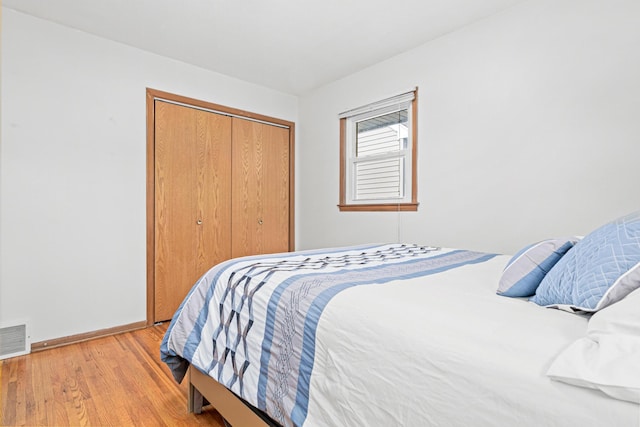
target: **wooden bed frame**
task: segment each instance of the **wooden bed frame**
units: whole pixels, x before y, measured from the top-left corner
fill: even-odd
[[[192,366],[190,366],[188,372],[188,379],[189,383],[188,392],[188,412],[197,414],[201,413],[203,406],[210,403],[224,419],[227,426],[236,426],[275,427],[279,425],[241,399],[232,392],[213,379]]]

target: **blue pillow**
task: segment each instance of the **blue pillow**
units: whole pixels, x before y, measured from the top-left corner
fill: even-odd
[[[575,245],[551,270],[544,278],[531,301],[537,304],[576,311],[594,312],[618,301],[634,290],[640,287],[640,212],[636,212],[609,223],[595,230]]]
[[[562,257],[568,251],[576,244],[579,239],[574,237],[569,238],[555,239],[548,239],[529,245],[522,249],[513,256],[504,268],[496,294],[509,297],[528,297],[534,295],[543,278]]]

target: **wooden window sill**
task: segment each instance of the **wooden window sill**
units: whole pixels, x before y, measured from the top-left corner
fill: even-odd
[[[358,212],[367,211],[390,211],[394,212],[401,211],[417,211],[419,203],[402,203],[400,204],[339,204],[338,206],[340,211],[354,211]]]

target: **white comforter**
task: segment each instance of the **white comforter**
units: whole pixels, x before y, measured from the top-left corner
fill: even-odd
[[[347,289],[335,297],[326,308],[318,325],[316,357],[311,385],[309,412],[306,426],[569,426],[640,426],[640,406],[610,398],[600,392],[552,381],[545,375],[549,365],[563,349],[585,334],[588,319],[574,314],[543,308],[527,301],[497,296],[495,291],[502,269],[508,260],[507,256],[499,256],[483,263],[468,265],[443,273],[400,282]]]
[[[360,252],[343,249],[331,254],[331,263],[325,263],[325,252],[275,255],[256,262],[255,257],[225,263],[209,271],[194,288],[174,317],[161,348],[164,360],[171,365],[179,380],[187,361],[286,425],[321,426],[612,426],[640,426],[640,405],[612,399],[600,392],[550,380],[545,373],[557,354],[586,333],[587,319],[577,315],[540,307],[527,301],[497,296],[495,291],[507,257],[446,249],[435,251],[420,246],[409,262],[394,256],[407,248],[390,245],[373,249],[394,255],[380,261],[352,262]],[[377,270],[379,265],[391,270],[383,281],[370,281],[360,270]],[[325,282],[343,280],[347,270],[348,285],[335,286],[329,293],[321,288]],[[295,281],[304,282],[282,303],[288,285]],[[322,301],[306,310],[307,300]],[[304,270],[312,270],[310,278],[300,276]],[[392,271],[403,279],[388,280]],[[339,261],[346,250],[349,263]],[[266,276],[278,279],[273,284]]]

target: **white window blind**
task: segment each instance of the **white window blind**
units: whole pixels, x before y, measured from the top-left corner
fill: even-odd
[[[389,109],[399,109],[403,106],[411,102],[415,97],[415,88],[410,91],[391,97],[378,101],[356,108],[345,111],[339,114],[339,119],[350,117],[354,117],[363,114],[369,113],[373,111],[379,111]]]

